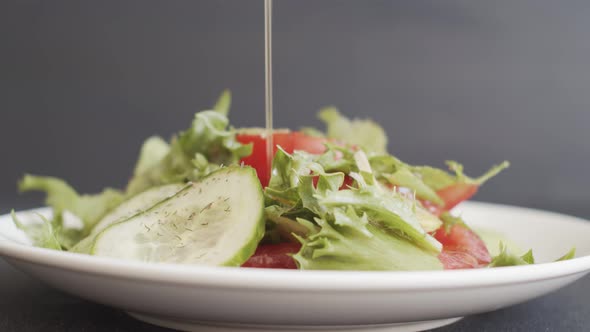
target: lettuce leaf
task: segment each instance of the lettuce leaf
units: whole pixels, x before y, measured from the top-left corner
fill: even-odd
[[[344,116],[334,107],[328,107],[320,110],[318,117],[326,123],[327,130],[326,137],[339,142],[343,142],[351,146],[357,146],[367,153],[376,177],[393,185],[407,188],[413,190],[418,198],[423,199],[442,206],[443,202],[436,192],[441,189],[459,183],[465,183],[481,185],[510,165],[507,161],[495,166],[478,178],[470,178],[463,173],[463,166],[455,161],[446,162],[452,173],[437,168],[426,166],[413,166],[405,163],[387,153],[387,137],[382,127],[371,120],[349,119]],[[334,163],[338,169],[346,165],[343,160],[339,163]],[[339,153],[351,149],[339,147]],[[332,146],[333,151],[338,150]]]
[[[300,269],[315,270],[438,270],[443,268],[437,256],[414,245],[406,239],[379,224],[371,222],[367,214],[360,214],[351,207],[345,208],[336,208],[324,218],[314,218],[315,224],[303,219],[297,219],[301,224],[309,226],[311,235],[306,238],[299,237],[303,247],[294,257]]]
[[[512,253],[508,250],[507,246],[500,242],[500,250],[498,255],[494,257],[488,267],[500,267],[513,266],[528,265],[535,264],[535,261],[532,250],[527,251],[526,253],[521,256],[518,256]],[[554,261],[556,262],[567,260],[575,258],[575,248],[573,248],[561,257]]]
[[[105,189],[102,193],[94,195],[80,195],[69,185],[63,180],[52,177],[46,177],[30,175],[26,175],[19,183],[18,187],[21,192],[36,191],[41,191],[46,193],[46,204],[53,208],[54,217],[50,224],[55,228],[54,232],[61,246],[67,249],[71,247],[89,233],[94,225],[105,215],[121,203],[124,199],[124,195],[119,191],[109,188]],[[65,223],[72,217],[81,223],[78,229]],[[21,228],[28,236],[35,237],[36,230],[31,228]]]
[[[269,184],[265,190],[265,194],[268,199],[285,208],[290,209],[300,205],[301,199],[298,190],[301,177],[310,174],[311,169],[314,165],[310,155],[304,152],[298,151],[292,156],[286,152],[279,146],[272,163],[272,175]]]
[[[283,215],[286,211],[284,209],[276,205],[272,205],[265,208],[265,215],[267,219],[267,222],[271,224],[270,231],[272,233],[277,233],[270,236],[271,242],[278,243],[282,239],[286,240],[289,242],[296,242],[297,240],[296,236],[300,236],[304,237],[308,235],[309,231],[308,228],[302,225],[296,221]]]
[[[34,245],[38,247],[57,250],[62,250],[62,246],[58,238],[59,236],[55,228],[50,221],[38,213],[37,215],[41,221],[37,223],[23,223],[18,219],[14,210],[11,213],[12,220],[17,228],[24,232]]]
[[[213,107],[213,110],[227,117],[229,113],[231,106],[232,99],[230,91],[226,89],[222,93]]]
[[[437,241],[423,229],[416,213],[416,206],[414,202],[405,198],[401,195],[394,192],[382,191],[377,189],[376,185],[364,185],[357,189],[348,189],[344,190],[330,191],[323,195],[320,194],[316,195],[319,205],[329,208],[334,208],[353,207],[360,212],[366,214],[375,222],[409,240],[413,243],[427,250],[439,253],[442,248],[441,244]]]
[[[466,176],[463,172],[463,165],[462,165],[455,161],[447,161],[446,163],[450,170],[454,172],[454,175],[443,170],[427,166],[415,166],[411,167],[412,171],[421,178],[422,181],[433,190],[437,191],[446,187],[459,183],[463,183],[474,184],[479,186],[482,185],[491,178],[495,176],[510,165],[508,161],[503,162],[490,168],[489,170],[479,177],[473,178]]]
[[[507,161],[493,167],[481,176],[477,178],[473,178],[466,176],[463,172],[463,166],[455,161],[447,161],[447,165],[453,173],[450,173],[444,170],[428,166],[415,166],[404,163],[395,157],[390,155],[374,155],[369,158],[371,165],[375,172],[377,178],[393,185],[410,189],[414,192],[417,198],[429,201],[440,206],[445,204],[437,193],[441,189],[461,183],[474,184],[480,186],[510,165]]]
[[[440,205],[444,204],[443,200],[441,199],[433,189],[424,183],[420,177],[415,174],[408,168],[399,168],[392,174],[383,174],[383,177],[390,183],[396,186],[408,188],[414,191],[415,195],[420,198],[431,202]]]
[[[497,256],[493,257],[489,267],[497,267],[514,266],[534,264],[534,258],[531,250],[521,256],[516,255],[510,252],[507,247],[502,243],[500,243],[500,252]]]
[[[558,261],[562,261],[569,260],[575,258],[576,252],[576,248],[573,248],[561,257],[556,260],[556,262]]]
[[[387,137],[382,127],[373,121],[366,119],[355,119],[351,120],[341,115],[339,111],[334,107],[329,107],[320,110],[318,117],[326,124],[327,130],[327,137],[335,140],[344,142],[348,144],[360,147],[369,154],[387,154]]]
[[[528,249],[530,250],[526,252],[526,253],[519,257],[522,259],[522,260],[528,264],[535,264],[535,261],[532,249]]]
[[[341,189],[346,174],[342,172],[326,172],[323,165],[330,160],[322,156],[313,156],[299,151],[291,155],[280,148],[273,161],[273,171],[269,186],[265,192],[268,200],[267,205],[273,206],[267,210],[267,215],[273,222],[273,232],[279,224],[283,224],[282,238],[289,240],[296,237],[302,244],[302,250],[294,257],[302,269],[348,269],[381,270],[439,269],[441,265],[437,258],[441,245],[422,229],[414,213],[416,206],[400,195],[379,187],[377,181],[366,171],[366,165],[356,165],[355,169],[365,169],[356,173],[349,173],[359,184],[359,189]],[[341,158],[354,159],[354,154],[347,154]],[[292,230],[291,236],[285,236],[284,230]],[[301,227],[294,227],[293,222],[297,222]],[[348,160],[349,163],[357,163],[361,161]],[[308,231],[301,231],[303,226]]]
[[[239,143],[236,139],[235,130],[229,128],[229,122],[226,116],[231,102],[231,95],[225,90],[213,109],[196,113],[191,127],[172,139],[166,152],[161,142],[148,141],[144,144],[138,165],[139,171],[134,174],[127,187],[126,192],[127,196],[132,196],[155,186],[167,184],[197,180],[223,165],[237,164],[240,159],[252,153],[252,146]]]
[[[134,175],[142,174],[159,163],[170,151],[170,146],[162,137],[154,136],[149,138],[144,142],[140,151],[140,155],[134,169]]]

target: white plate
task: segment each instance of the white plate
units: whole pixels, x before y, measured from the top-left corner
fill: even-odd
[[[0,255],[12,265],[58,289],[83,298],[122,309],[139,319],[158,325],[190,331],[257,331],[262,328],[295,330],[320,328],[324,331],[354,330],[359,331],[416,331],[449,324],[462,316],[494,310],[529,300],[548,293],[579,279],[590,271],[590,223],[574,217],[535,210],[483,203],[468,203],[460,207],[466,220],[475,227],[491,229],[506,234],[523,248],[533,248],[539,261],[550,261],[576,245],[579,258],[567,261],[529,266],[457,271],[401,272],[309,271],[223,268],[138,263],[35,248],[0,239]],[[0,233],[13,238],[18,235],[6,216],[0,218]]]

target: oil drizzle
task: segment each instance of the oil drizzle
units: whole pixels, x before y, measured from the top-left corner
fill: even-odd
[[[272,0],[264,0],[265,42],[265,116],[266,148],[267,164],[269,172],[272,172],[272,163],[274,146],[273,143],[273,93],[272,70]]]

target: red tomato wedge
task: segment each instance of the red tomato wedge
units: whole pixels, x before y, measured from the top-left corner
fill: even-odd
[[[296,253],[301,249],[301,245],[297,243],[282,243],[278,244],[268,244],[259,246],[253,256],[250,257],[241,267],[264,268],[289,269],[297,269],[297,265],[291,255]]]
[[[324,144],[327,140],[323,138],[306,135],[300,132],[280,131],[276,131],[273,135],[273,157],[277,150],[277,146],[281,146],[287,153],[292,153],[296,150],[300,150],[315,154],[320,154],[325,152],[326,148]],[[243,144],[253,143],[253,151],[251,155],[242,159],[241,162],[256,169],[259,178],[263,187],[267,186],[270,179],[270,170],[268,166],[266,146],[266,139],[263,132],[258,134],[254,133],[241,133],[237,134],[236,139]]]
[[[307,152],[313,154],[321,154],[325,152],[326,148],[325,144],[327,141],[325,138],[307,135],[301,132],[292,132],[291,136],[293,147],[293,151],[298,150]]]
[[[467,253],[458,251],[444,251],[439,254],[438,258],[443,265],[444,269],[448,270],[455,269],[468,269],[481,267],[480,266],[479,262],[471,255]]]
[[[478,185],[474,184],[466,183],[459,183],[446,187],[437,191],[438,196],[445,202],[444,211],[450,210],[460,203],[470,198],[476,194],[478,190]]]
[[[460,224],[454,224],[447,233],[444,226],[438,229],[434,236],[443,246],[443,250],[438,259],[442,262],[445,269],[453,269],[468,268],[483,267],[487,265],[491,262],[491,257],[485,244],[477,234],[465,226]]]
[[[458,183],[453,185],[446,187],[437,191],[438,196],[444,201],[444,205],[440,206],[429,201],[424,200],[420,200],[423,206],[431,213],[439,217],[443,212],[448,211],[452,209],[460,203],[470,198],[476,194],[478,190],[478,186],[474,184],[462,183]]]

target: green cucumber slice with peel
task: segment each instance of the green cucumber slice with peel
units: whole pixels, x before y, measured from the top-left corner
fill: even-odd
[[[185,184],[171,184],[152,188],[136,195],[121,204],[116,208],[101,219],[92,229],[89,235],[83,239],[70,250],[79,253],[88,253],[92,245],[97,234],[112,224],[125,220],[153,206],[157,203],[172,196],[184,188]]]
[[[214,172],[197,182],[188,184],[174,195],[127,219],[108,226],[97,235],[90,249],[90,254],[147,262],[208,265],[219,266],[238,266],[245,262],[254,252],[264,233],[264,198],[261,186],[254,169],[247,167],[227,167]]]

